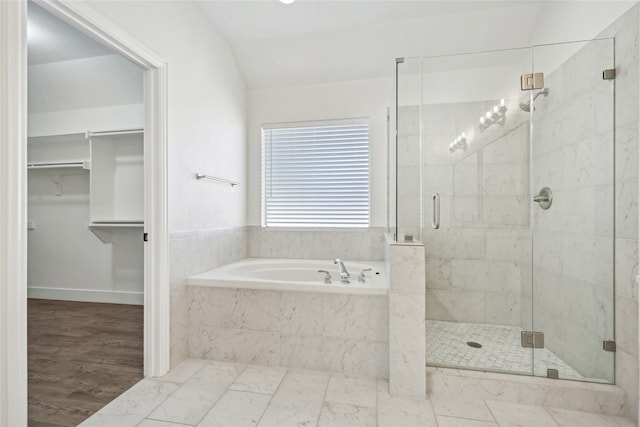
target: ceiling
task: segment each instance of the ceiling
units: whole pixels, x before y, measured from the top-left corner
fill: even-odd
[[[28,65],[34,65],[64,61],[90,57],[109,55],[115,54],[105,47],[46,11],[29,0],[28,5]]]
[[[540,0],[536,1],[380,0],[299,0],[287,6],[276,0],[201,0],[196,3],[218,32],[227,39],[249,89],[316,84],[343,81],[392,77],[395,71],[395,57],[429,56],[510,48],[563,40],[592,38],[634,2],[604,1],[584,1],[580,2]],[[28,62],[32,65],[114,54],[110,50],[29,1]]]
[[[424,17],[447,15],[504,7],[507,1],[474,1],[376,0],[297,0],[294,4],[286,5],[276,0],[218,1],[201,0],[197,2],[203,11],[225,38],[231,41],[297,36],[314,33],[348,29],[383,23],[393,22]],[[518,3],[537,3],[533,1],[522,1]]]
[[[430,56],[521,47],[541,43],[592,38],[633,2],[601,1],[536,1],[378,0],[298,0],[293,4],[285,5],[276,0],[216,1],[201,0],[196,2],[218,31],[228,40],[249,89],[315,84],[341,81],[392,77],[395,71],[395,57]]]
[[[198,1],[197,3],[215,27],[229,42],[249,88],[258,88],[303,85],[341,81],[389,77],[395,72],[395,57],[452,53],[465,51],[486,50],[486,46],[497,48],[508,47],[506,41],[526,45],[540,8],[540,1],[458,1],[356,0],[352,1],[298,0],[293,4],[285,5],[276,0],[253,1]],[[491,31],[501,25],[505,31]],[[518,14],[518,20],[511,19]]]

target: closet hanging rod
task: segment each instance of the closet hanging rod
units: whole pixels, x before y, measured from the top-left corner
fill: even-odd
[[[116,135],[137,134],[145,132],[143,129],[130,129],[126,130],[103,131],[86,131],[86,140],[94,136],[107,136]]]
[[[231,185],[233,187],[239,185],[239,182],[233,181],[226,179],[212,176],[204,174],[198,173],[196,173],[196,179],[200,180],[202,179],[206,179]]]
[[[36,162],[27,164],[28,169],[47,169],[70,168],[78,168],[89,169],[89,161],[79,161],[77,162],[48,162],[40,163]]]

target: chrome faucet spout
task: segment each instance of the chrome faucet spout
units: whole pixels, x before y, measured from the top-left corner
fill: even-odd
[[[336,258],[333,264],[337,264],[339,268],[340,274],[341,279],[343,283],[350,283],[348,279],[350,278],[350,275],[345,266],[343,261],[341,259],[337,258]]]

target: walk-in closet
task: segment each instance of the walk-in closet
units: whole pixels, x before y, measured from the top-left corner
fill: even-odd
[[[28,8],[28,207],[28,316],[29,426],[75,426],[143,377],[144,216],[144,132],[143,71],[123,57],[111,51],[30,1]]]

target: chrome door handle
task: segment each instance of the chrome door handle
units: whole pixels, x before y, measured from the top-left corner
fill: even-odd
[[[533,201],[539,203],[540,208],[545,209],[543,210],[549,209],[552,203],[553,199],[553,195],[551,189],[547,187],[543,187],[536,196],[533,197]]]
[[[440,225],[440,197],[439,193],[434,193],[432,197],[432,228],[435,229],[439,229]]]

